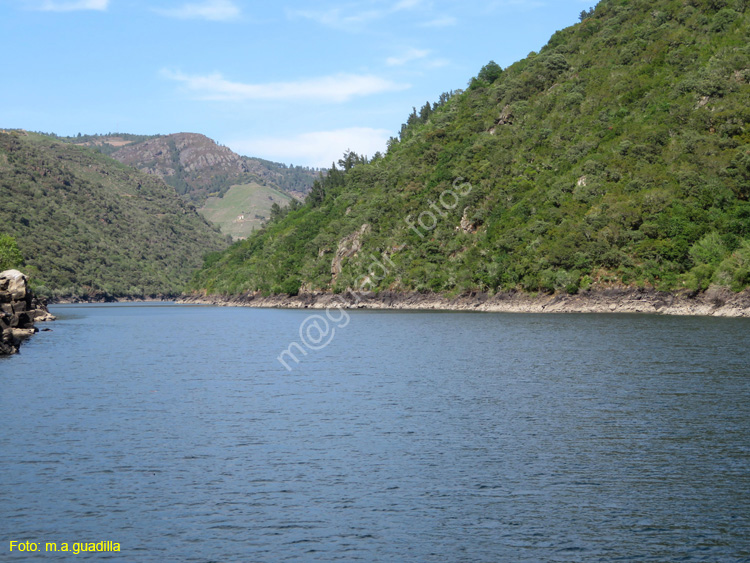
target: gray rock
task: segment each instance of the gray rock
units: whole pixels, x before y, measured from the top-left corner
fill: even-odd
[[[23,340],[39,331],[34,325],[35,322],[56,320],[54,316],[49,313],[45,302],[41,301],[34,296],[28,286],[28,277],[17,270],[8,270],[0,273],[0,355],[8,355],[16,353]]]
[[[0,284],[0,288],[2,288],[9,292],[13,301],[17,301],[24,300],[26,297],[28,277],[17,270],[6,270],[0,274],[0,280],[4,280]]]

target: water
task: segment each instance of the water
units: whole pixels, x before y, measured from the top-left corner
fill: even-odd
[[[750,561],[750,324],[749,320],[595,315],[512,315],[448,313],[352,312],[348,327],[341,321],[327,348],[306,353],[289,373],[276,358],[295,340],[309,312],[153,305],[54,307],[61,320],[23,346],[20,356],[0,360],[0,559],[11,561],[412,561],[417,562]],[[119,542],[121,553],[8,553],[9,540],[43,542]]]

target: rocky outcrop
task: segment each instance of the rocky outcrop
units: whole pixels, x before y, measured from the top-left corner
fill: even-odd
[[[341,272],[344,258],[349,258],[356,255],[362,249],[362,237],[371,230],[370,224],[363,224],[360,229],[345,237],[340,241],[335,255],[332,260],[331,271],[334,282]]]
[[[500,116],[496,120],[493,127],[489,129],[489,133],[494,135],[498,126],[513,125],[513,115],[510,108],[510,105],[506,105],[503,110]]]
[[[128,145],[115,152],[112,156],[121,162],[137,168],[147,173],[165,178],[182,173],[192,178],[191,174],[204,175],[208,173],[220,173],[230,175],[251,173],[251,168],[247,162],[228,148],[217,144],[206,136],[192,133],[180,133],[163,137],[159,137],[140,143]]]
[[[146,141],[125,145],[110,155],[122,163],[159,177],[189,198],[202,202],[209,193],[222,193],[233,185],[255,182],[270,185],[303,200],[318,174],[312,170],[301,172],[260,160],[241,156],[203,135],[192,133],[179,133],[171,135],[155,137]],[[301,174],[308,179],[294,189],[289,183],[290,175]]]
[[[466,206],[459,226],[454,230],[462,232],[466,234],[474,234],[477,230],[477,226],[469,218],[469,212],[470,208]]]
[[[0,356],[16,353],[22,341],[39,330],[35,327],[35,322],[51,321],[56,318],[48,312],[45,302],[35,297],[29,288],[27,276],[17,270],[8,270],[0,273]]]

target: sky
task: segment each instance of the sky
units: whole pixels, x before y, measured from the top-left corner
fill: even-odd
[[[0,0],[0,128],[14,128],[68,135],[119,132],[142,134],[201,133],[241,154],[296,165],[328,167],[348,149],[369,156],[384,150],[387,139],[396,135],[412,109],[437,100],[442,92],[464,88],[490,59],[505,67],[541,48],[555,31],[576,23],[580,12],[596,2],[589,0],[384,0],[257,2],[237,0]]]

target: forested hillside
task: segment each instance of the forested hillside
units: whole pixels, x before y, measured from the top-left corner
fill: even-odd
[[[545,47],[506,69],[488,63],[467,87],[413,111],[397,138],[392,138],[386,154],[367,159],[350,153],[314,187],[304,206],[272,222],[262,232],[209,259],[191,286],[198,291],[235,294],[255,290],[272,293],[353,288],[432,291],[452,294],[469,291],[577,292],[587,288],[617,285],[700,290],[717,283],[739,290],[750,285],[750,17],[745,0],[604,0],[591,12],[583,12],[581,22],[556,33]]]
[[[195,207],[179,198],[173,189],[159,179],[137,171],[92,150],[63,143],[41,135],[12,131],[0,133],[0,257],[17,266],[20,256],[25,260],[24,272],[30,274],[40,293],[46,296],[139,296],[176,294],[184,287],[206,252],[219,250],[228,244],[224,238],[196,213]]]

